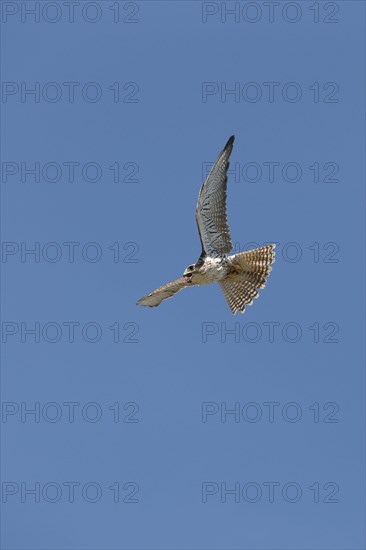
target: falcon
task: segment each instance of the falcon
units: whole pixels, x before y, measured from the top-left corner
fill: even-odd
[[[228,255],[232,249],[232,244],[227,219],[226,204],[229,161],[235,137],[231,136],[224,148],[217,158],[206,180],[200,190],[196,210],[196,221],[202,248],[201,253],[196,263],[189,265],[185,270],[182,277],[162,286],[138,300],[137,305],[155,307],[159,305],[164,300],[173,296],[178,292],[186,288],[197,285],[205,285],[218,282],[232,313],[240,312],[244,314],[245,306],[253,304],[253,299],[258,297],[258,289],[264,288],[268,276],[272,268],[270,266],[275,260],[274,244],[239,253],[232,255]]]

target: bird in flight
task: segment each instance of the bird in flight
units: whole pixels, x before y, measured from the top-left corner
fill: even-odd
[[[275,260],[274,244],[260,247],[249,251],[228,255],[232,249],[232,243],[227,222],[226,203],[229,160],[233,147],[235,137],[231,136],[224,148],[217,158],[205,182],[200,189],[196,210],[196,220],[202,248],[201,254],[196,263],[189,265],[185,270],[182,277],[164,285],[138,300],[137,305],[155,307],[159,305],[164,300],[171,297],[181,290],[196,285],[204,285],[218,282],[232,313],[239,311],[244,314],[245,305],[251,305],[254,298],[258,298],[258,289],[264,288],[268,276],[271,270],[270,266]]]

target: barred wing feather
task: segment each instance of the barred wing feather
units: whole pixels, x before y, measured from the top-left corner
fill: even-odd
[[[137,305],[153,307],[159,306],[162,301],[166,299],[170,298],[180,291],[188,286],[192,286],[192,283],[187,282],[186,278],[183,277],[168,283],[162,286],[155,290],[138,300]]]
[[[220,153],[205,182],[202,186],[199,195],[196,210],[196,220],[201,241],[202,247],[202,255],[228,254],[232,248],[232,244],[227,219],[226,203],[227,191],[227,171],[229,167],[229,158],[233,148],[234,136],[231,136],[222,152]]]

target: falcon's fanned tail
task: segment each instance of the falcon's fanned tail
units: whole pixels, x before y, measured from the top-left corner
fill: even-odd
[[[244,313],[246,305],[252,305],[253,299],[259,296],[257,289],[261,289],[265,287],[267,279],[272,268],[270,266],[275,260],[275,253],[274,251],[275,245],[268,245],[250,251],[237,254],[229,257],[230,264],[234,269],[234,273],[219,283],[220,284],[226,300],[233,314],[239,311]]]

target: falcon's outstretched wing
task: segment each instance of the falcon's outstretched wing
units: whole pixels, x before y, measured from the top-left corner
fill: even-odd
[[[228,254],[232,248],[232,244],[229,229],[227,222],[226,203],[227,177],[227,172],[229,165],[229,158],[233,148],[233,144],[235,137],[231,136],[222,152],[220,153],[205,182],[202,186],[199,195],[196,210],[196,219],[202,245],[202,256],[206,255],[215,255],[215,253]]]
[[[170,298],[182,289],[192,285],[192,283],[187,282],[187,278],[183,277],[176,280],[166,284],[162,286],[145,296],[138,300],[137,305],[145,306],[154,307],[158,306],[164,300]]]

